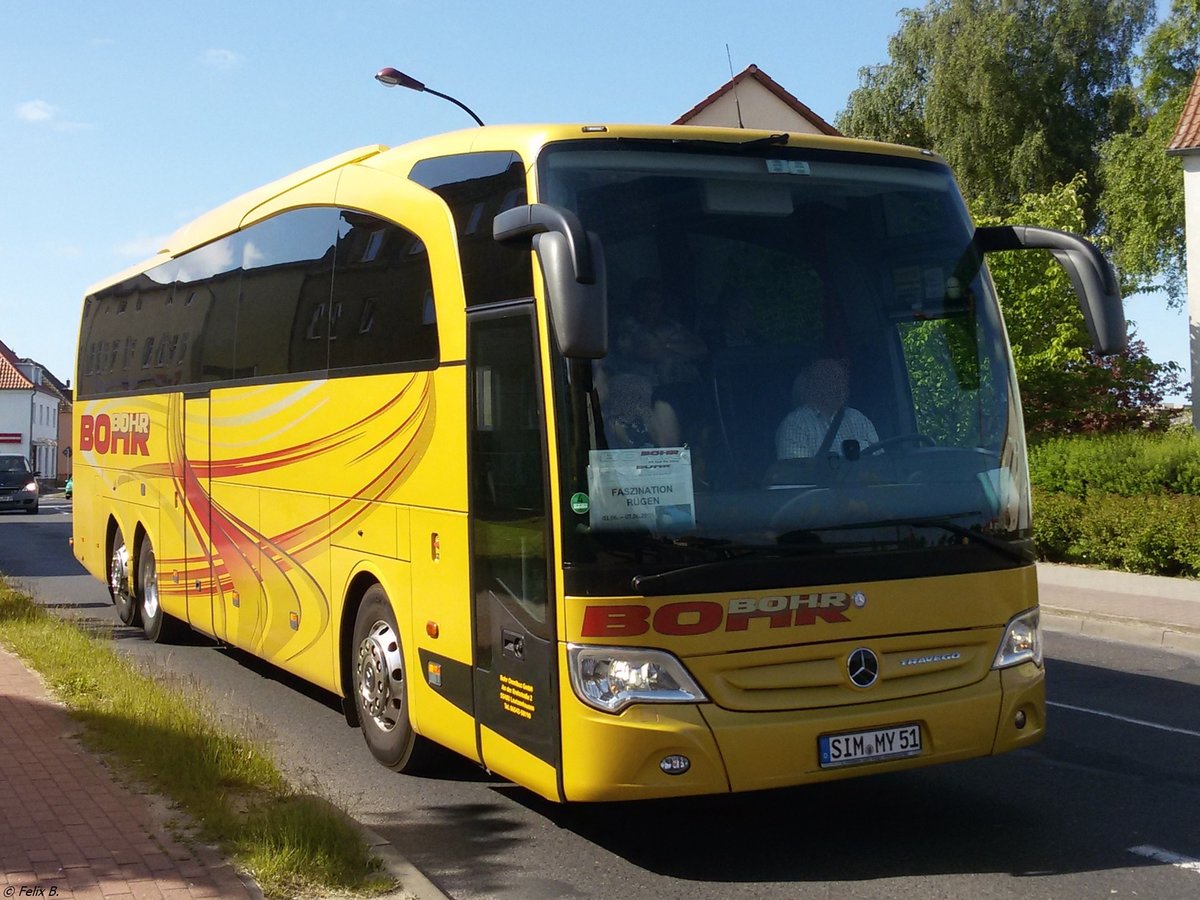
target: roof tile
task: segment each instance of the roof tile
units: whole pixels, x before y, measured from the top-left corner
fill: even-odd
[[[1167,152],[1182,152],[1200,149],[1200,71],[1198,71],[1189,92],[1185,105],[1175,132],[1167,148]]]
[[[0,340],[0,389],[29,389],[35,386],[17,367],[17,358],[4,343]]]

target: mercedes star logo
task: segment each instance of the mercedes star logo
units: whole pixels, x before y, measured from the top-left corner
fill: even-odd
[[[876,656],[871,650],[864,648],[858,648],[851,653],[847,661],[847,668],[851,680],[857,687],[864,688],[869,687],[877,680],[879,672],[879,662]]]

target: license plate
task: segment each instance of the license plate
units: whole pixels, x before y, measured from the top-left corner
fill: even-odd
[[[919,755],[922,751],[920,726],[916,724],[905,725],[855,732],[820,736],[818,740],[820,763],[822,769]]]

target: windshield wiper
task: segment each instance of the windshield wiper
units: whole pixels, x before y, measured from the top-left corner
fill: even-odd
[[[1025,542],[1015,543],[960,525],[952,520],[958,516],[945,516],[913,517],[881,520],[859,523],[837,525],[814,530],[824,531],[858,529],[878,527],[919,527],[928,526],[940,528],[953,534],[986,547],[1007,558],[1023,563],[1034,562],[1035,555]],[[978,514],[973,511],[960,515],[967,516]]]
[[[724,585],[722,576],[744,570],[748,565],[759,566],[765,563],[779,563],[826,549],[820,544],[803,546],[783,552],[761,549],[746,548],[725,558],[696,564],[649,575],[642,574],[636,575],[631,579],[631,591],[644,596],[657,596],[679,593],[688,593],[706,590],[730,590],[743,586],[741,580],[735,579],[730,587]]]

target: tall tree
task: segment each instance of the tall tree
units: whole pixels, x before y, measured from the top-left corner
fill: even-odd
[[[984,214],[1003,215],[1025,195],[1070,182],[1079,172],[1095,174],[1102,142],[1125,129],[1136,111],[1128,89],[1133,49],[1153,19],[1153,0],[930,0],[923,8],[903,11],[901,28],[889,41],[890,62],[860,70],[860,82],[836,124],[847,135],[924,146],[941,153],[951,163],[973,208]],[[1096,223],[1095,201],[1089,194],[1083,197],[1088,227]]]
[[[1134,339],[1123,353],[1102,359],[1092,351],[1083,316],[1065,270],[1046,252],[1016,252],[992,255],[988,262],[1003,310],[1021,391],[1027,429],[1034,438],[1067,432],[1093,432],[1166,427],[1169,416],[1161,407],[1163,397],[1180,391],[1180,368],[1174,363],[1157,364],[1148,357],[1143,343]],[[1045,192],[1028,194],[1009,213],[1016,221],[1079,232],[1084,228],[1083,196],[1084,180],[1081,176]],[[994,224],[998,221],[984,218],[980,224]]]
[[[1168,157],[1164,152],[1175,130],[1200,61],[1200,0],[1174,0],[1168,18],[1151,32],[1136,66],[1141,81],[1134,95],[1138,113],[1127,131],[1113,136],[1101,149],[1099,170],[1102,226],[1111,239],[1116,262],[1134,289],[1163,288],[1172,306],[1182,305],[1184,297],[1185,252],[1183,174],[1179,160]]]

